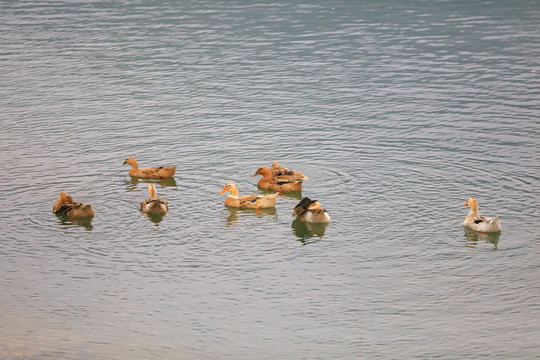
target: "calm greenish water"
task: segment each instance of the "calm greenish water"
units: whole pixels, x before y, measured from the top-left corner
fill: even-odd
[[[406,1],[224,2],[202,1],[5,1],[0,4],[0,222],[2,237],[0,244],[0,359],[10,359],[425,359],[530,359],[540,357],[540,227],[538,223],[540,199],[540,4],[536,1]],[[309,175],[301,194],[280,195],[275,210],[259,212],[227,209],[219,191],[228,180],[237,183],[241,194],[257,193],[255,169],[276,161]],[[138,211],[149,181],[129,179],[125,157],[134,156],[142,166],[178,165],[174,182],[155,182],[158,194],[169,202],[170,212],[161,219],[146,218]],[[504,228],[501,235],[487,237],[462,229],[467,197],[477,197],[482,215],[498,215]],[[60,191],[68,191],[77,200],[92,204],[96,214],[91,223],[74,223],[57,218],[50,210]],[[318,199],[333,217],[329,226],[308,226],[295,222],[290,212],[302,196]]]

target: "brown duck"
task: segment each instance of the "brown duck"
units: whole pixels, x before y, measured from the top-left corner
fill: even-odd
[[[65,192],[61,192],[59,197],[53,206],[53,212],[57,215],[63,215],[67,216],[71,218],[90,218],[94,217],[94,213],[92,208],[90,204],[83,204],[80,202],[74,202],[71,195]]]
[[[131,165],[131,169],[129,171],[129,175],[133,177],[150,178],[157,178],[159,179],[170,178],[174,176],[176,170],[176,166],[164,166],[158,167],[144,168],[140,169],[136,161],[133,157],[127,157],[123,164],[127,164]]]
[[[143,213],[165,214],[168,210],[168,202],[158,197],[157,198],[155,186],[153,184],[149,184],[147,189],[149,193],[149,198],[140,203],[141,209]]]
[[[274,207],[279,193],[276,193],[268,195],[246,195],[238,196],[238,190],[234,183],[227,183],[224,187],[220,192],[220,195],[228,191],[230,193],[225,200],[225,205],[230,207],[245,208],[251,208],[258,209],[269,208]]]
[[[267,189],[280,192],[294,192],[302,190],[302,181],[294,180],[288,180],[281,178],[274,177],[271,170],[264,166],[260,166],[257,170],[252,176],[262,175],[263,177],[258,181],[257,186],[261,188]]]

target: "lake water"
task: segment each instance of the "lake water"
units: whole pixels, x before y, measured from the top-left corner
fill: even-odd
[[[5,1],[0,4],[0,162],[0,273],[0,359],[466,359],[531,359],[540,357],[540,195],[540,4],[536,1],[361,1],[267,2],[202,0],[198,1]],[[252,175],[258,167],[275,161],[309,175],[301,193],[279,196],[275,209],[259,212],[227,209],[219,192],[227,181],[235,181],[241,194],[259,193]],[[499,215],[504,230],[498,237],[466,231],[461,224],[468,210],[463,205],[470,195],[478,198],[481,215]],[[96,217],[88,223],[58,219],[50,209],[62,190],[93,206]],[[329,226],[309,226],[294,221],[290,212],[303,195],[320,201],[333,217]],[[141,166],[178,165],[174,181],[131,180],[123,160],[134,156]],[[169,202],[169,213],[161,218],[147,218],[138,210],[149,182],[155,183],[158,195]]]

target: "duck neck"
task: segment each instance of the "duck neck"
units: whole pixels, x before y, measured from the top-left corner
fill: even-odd
[[[238,191],[236,187],[231,187],[229,190],[229,197],[239,198],[238,197]]]
[[[151,198],[155,198],[156,196],[156,190],[154,186],[150,186],[148,190],[150,197]]]
[[[478,210],[478,206],[476,204],[472,204],[474,205],[471,205],[469,212],[466,218],[470,220],[479,218]]]
[[[131,166],[131,170],[138,170],[138,164],[135,159],[131,159],[133,160],[130,163]]]

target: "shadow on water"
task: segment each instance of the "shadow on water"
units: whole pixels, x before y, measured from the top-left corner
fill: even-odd
[[[152,222],[156,224],[160,223],[163,219],[166,214],[162,214],[142,213],[144,217],[145,217],[151,221]]]
[[[88,230],[92,230],[93,228],[91,221],[92,223],[92,218],[70,218],[66,216],[61,215],[57,215],[57,216],[59,220],[59,224],[64,225],[77,225],[85,228]]]
[[[235,225],[238,220],[242,218],[255,216],[259,217],[268,216],[268,215],[272,216],[276,216],[276,208],[256,209],[245,209],[230,207],[225,207],[225,211],[226,217],[225,219],[228,225]]]
[[[144,178],[130,177],[130,181],[126,181],[126,189],[129,191],[134,191],[137,189],[137,185],[140,184],[149,184],[151,183],[160,185],[164,187],[173,187],[177,186],[176,180],[173,178],[162,179]]]
[[[493,233],[489,233],[489,234],[478,232],[468,228],[464,228],[464,237],[466,241],[466,246],[470,248],[476,248],[481,241],[492,244],[493,246],[492,250],[498,250],[498,244],[501,232]]]
[[[318,241],[324,236],[328,223],[308,223],[304,222],[297,218],[292,222],[291,227],[295,235],[304,245]]]

